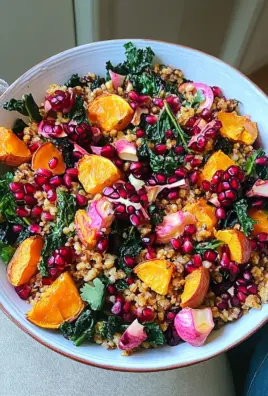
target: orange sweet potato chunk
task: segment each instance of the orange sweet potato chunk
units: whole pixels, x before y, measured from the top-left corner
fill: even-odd
[[[222,125],[220,132],[223,136],[233,141],[238,142],[245,143],[243,144],[249,145],[253,144],[257,137],[258,136],[257,123],[250,121],[249,117],[245,116],[238,116],[235,112],[231,113],[220,112],[218,115],[218,119],[221,121]]]
[[[251,245],[249,240],[244,233],[238,230],[234,229],[226,229],[224,230],[219,230],[215,235],[217,239],[227,244],[230,250],[231,260],[233,260],[240,264],[246,263],[250,259],[251,253]]]
[[[132,119],[134,112],[128,103],[128,102],[118,95],[112,94],[106,94],[99,96],[91,102],[89,103],[88,110],[88,117],[92,125],[95,125],[107,131],[114,129],[121,130],[125,129]]]
[[[91,225],[91,220],[89,216],[87,214],[85,210],[79,209],[76,213],[75,217],[75,221],[76,231],[79,239],[85,247],[89,248],[93,248],[96,246],[97,242],[97,230],[93,228],[91,228],[90,223]]]
[[[182,308],[188,307],[189,308],[198,308],[203,302],[207,293],[209,285],[210,277],[209,270],[202,266],[194,271],[185,278],[185,283],[184,290],[181,296],[181,304],[180,304]]]
[[[215,214],[216,210],[217,209],[213,206],[208,204],[206,200],[204,198],[200,198],[200,199],[193,203],[190,203],[186,205],[183,209],[183,211],[189,212],[191,213],[196,217],[198,226],[202,226],[204,225],[206,226],[206,230],[211,231],[213,230],[217,223],[217,219]]]
[[[50,142],[45,142],[47,143],[42,144],[42,146],[37,149],[32,158],[32,168],[33,170],[37,170],[40,168],[46,169],[51,171],[54,175],[59,175],[64,173],[65,171],[66,166],[61,152],[55,147],[55,145]],[[54,158],[56,158],[58,162],[56,166],[52,170],[49,165],[49,161]]]
[[[200,185],[203,180],[208,180],[209,182],[212,178],[215,172],[219,170],[225,170],[229,167],[236,164],[235,163],[229,156],[228,156],[220,150],[212,154],[206,163],[199,177],[199,181]]]
[[[101,193],[104,188],[110,186],[118,180],[119,180],[121,175],[119,169],[107,158],[96,155],[85,155],[78,161],[78,178],[84,188],[86,192],[94,194]]]
[[[58,328],[62,323],[66,321],[70,322],[76,319],[84,308],[84,304],[80,296],[76,286],[71,276],[67,271],[58,277],[54,283],[45,290],[41,296],[40,300],[34,304],[31,310],[27,314],[27,319],[32,323],[40,327],[54,329]]]
[[[268,212],[264,210],[252,208],[250,208],[248,212],[249,217],[256,221],[256,224],[254,224],[254,228],[252,232],[252,235],[255,236],[260,233],[268,233]]]
[[[0,127],[0,162],[10,166],[18,166],[24,163],[29,161],[31,157],[31,153],[24,142],[17,137],[13,132],[13,131],[3,127]]]
[[[154,291],[159,294],[163,295],[167,294],[172,275],[175,268],[171,262],[164,260],[154,259],[156,260],[150,260],[139,264],[135,267],[134,272],[142,281]]]
[[[31,278],[37,271],[37,266],[39,261],[41,257],[41,253],[43,246],[44,242],[42,236],[33,236],[26,239],[20,244],[8,265],[7,270],[7,277],[10,283],[14,286],[18,286],[27,283]]]

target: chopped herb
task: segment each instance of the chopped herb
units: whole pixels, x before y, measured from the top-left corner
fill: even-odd
[[[28,126],[22,119],[16,119],[14,124],[12,128],[13,132],[17,135],[18,133],[23,132],[24,128]]]
[[[165,100],[164,102],[165,108],[170,118],[170,119],[178,133],[178,137],[179,137],[181,142],[184,147],[185,151],[189,152],[189,149],[187,145],[187,142],[189,138],[188,136],[183,130],[177,121],[168,104]]]
[[[97,311],[97,310],[101,310],[104,303],[105,291],[105,286],[99,278],[95,278],[93,281],[93,285],[87,284],[85,284],[81,290],[81,298],[88,303],[92,310]]]
[[[0,257],[2,261],[6,264],[8,264],[10,260],[15,252],[16,249],[13,247],[0,241]]]
[[[224,152],[227,155],[231,154],[233,149],[233,145],[231,141],[225,138],[220,135],[219,135],[216,140],[215,142],[214,149],[216,151],[220,150]]]
[[[153,322],[151,323],[147,323],[143,326],[145,326],[145,330],[147,334],[147,338],[146,341],[150,343],[152,345],[163,345],[165,342],[165,338],[163,333],[159,325]]]
[[[79,124],[80,123],[88,123],[88,120],[85,107],[84,106],[84,100],[82,96],[77,95],[75,98],[75,103],[72,108],[70,112],[66,115],[68,119],[75,121]]]
[[[196,245],[195,247],[195,251],[200,254],[203,254],[206,250],[211,249],[213,250],[218,248],[219,246],[223,245],[223,242],[215,239],[215,240],[210,241],[206,242],[202,242]]]
[[[138,255],[142,249],[142,247],[141,238],[139,233],[136,228],[132,227],[129,230],[129,232],[128,237],[124,240],[123,241],[119,249],[118,266],[122,269],[128,274],[131,272],[131,269],[126,266],[125,263],[124,258],[125,256],[129,256],[134,257]]]
[[[42,118],[39,112],[39,108],[35,101],[34,100],[32,94],[24,94],[21,100],[12,99],[8,102],[4,102],[3,108],[9,111],[16,111],[20,113],[25,116],[29,116],[29,117],[32,121],[39,122],[43,119]]]
[[[67,238],[65,234],[63,233],[63,229],[68,226],[73,221],[75,213],[75,209],[76,205],[74,196],[62,191],[57,188],[57,195],[58,209],[56,223],[53,223],[50,228],[50,231],[45,240],[44,246],[42,250],[42,256],[41,260],[39,264],[39,269],[42,276],[47,276],[47,260],[56,249],[65,243]]]
[[[241,199],[234,204],[234,209],[237,215],[238,220],[240,224],[245,235],[249,236],[254,227],[255,226],[253,225],[257,223],[247,215],[248,208],[248,204],[246,200],[247,199]]]
[[[152,225],[157,225],[161,223],[162,223],[165,213],[164,211],[159,209],[156,205],[153,204],[148,207],[148,212],[150,216],[150,221]]]
[[[109,315],[107,321],[104,321],[100,322],[99,329],[100,334],[104,339],[108,339],[108,340],[112,339],[115,333],[121,331],[121,320],[118,316]]]
[[[128,288],[128,284],[127,283],[124,279],[122,279],[118,280],[115,284],[115,288],[116,286],[117,291],[121,292],[127,288]]]
[[[76,73],[77,74],[72,74],[72,75],[68,81],[64,84],[67,88],[71,87],[72,88],[77,86],[81,86],[81,83],[79,75]]]
[[[94,334],[95,319],[94,314],[91,310],[87,308],[87,309],[82,312],[76,321],[71,323],[65,321],[60,327],[61,332],[63,333],[64,337],[74,342],[75,345],[77,346],[81,345],[84,341],[92,339]]]

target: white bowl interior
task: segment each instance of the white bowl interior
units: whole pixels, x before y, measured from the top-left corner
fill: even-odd
[[[47,345],[73,358],[92,364],[120,370],[134,370],[140,371],[166,369],[190,364],[207,359],[227,349],[245,338],[264,323],[268,317],[268,305],[263,306],[262,311],[252,309],[249,314],[217,331],[210,336],[206,345],[200,348],[194,348],[185,343],[175,347],[163,347],[151,350],[145,350],[130,357],[122,357],[119,350],[108,351],[94,344],[83,345],[78,348],[64,338],[60,333],[44,330],[34,326],[25,319],[25,313],[29,310],[29,305],[21,301],[6,279],[6,270],[4,264],[0,264],[0,303],[4,309],[23,329]],[[238,99],[241,103],[240,107],[242,114],[249,114],[258,125],[264,147],[268,150],[268,132],[267,121],[268,99],[257,87],[236,70],[217,59],[195,50],[171,44],[146,40],[131,40],[140,48],[151,46],[157,56],[157,61],[182,69],[187,77],[194,81],[220,86],[227,97]],[[74,73],[82,75],[90,71],[100,75],[105,75],[105,66],[107,59],[116,64],[124,59],[124,51],[123,44],[129,40],[116,40],[89,44],[66,51],[48,59],[30,70],[16,81],[0,99],[0,117],[2,126],[10,127],[18,114],[1,109],[2,104],[13,97],[20,98],[23,93],[31,92],[38,102],[43,101],[46,88],[52,83],[63,83]]]

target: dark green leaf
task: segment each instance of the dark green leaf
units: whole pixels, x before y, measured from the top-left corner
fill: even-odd
[[[152,150],[148,148],[148,150],[150,161],[150,166],[154,173],[155,172],[160,172],[166,174],[173,174],[174,172],[179,166],[181,163],[182,159],[183,158],[178,156],[172,151],[167,152],[165,155],[160,155],[154,154]]]
[[[2,261],[6,264],[8,264],[10,260],[15,252],[16,249],[13,247],[2,242],[0,242],[0,257]]]
[[[73,168],[76,161],[73,155],[74,146],[69,140],[66,136],[65,138],[55,139],[47,139],[50,141],[60,150],[63,156],[65,164],[66,164],[67,168]]]
[[[257,165],[255,161],[257,160],[255,159],[262,157],[266,155],[265,151],[261,148],[257,150],[247,159],[244,168],[247,176],[250,176],[262,179],[263,180],[267,180],[268,178],[268,166],[266,165]]]
[[[86,110],[84,106],[84,100],[82,96],[77,95],[75,98],[75,103],[72,108],[70,112],[66,115],[68,119],[75,121],[79,124],[80,123],[88,123],[88,120]]]
[[[143,326],[145,326],[145,330],[147,334],[147,339],[145,340],[151,343],[149,344],[156,345],[163,345],[165,342],[165,338],[163,333],[159,325],[154,322],[150,323],[147,323]]]
[[[219,246],[223,245],[223,242],[215,239],[215,240],[210,241],[206,242],[202,242],[196,245],[195,247],[195,251],[200,254],[203,254],[206,250],[211,249],[213,250],[218,248]]]
[[[128,288],[128,284],[127,283],[124,279],[119,279],[121,280],[116,281],[115,286],[117,290],[117,291],[121,292],[127,288]]]
[[[196,108],[198,108],[200,105],[205,99],[205,98],[201,90],[197,90],[196,94],[195,94],[192,102],[191,103],[191,107]]]
[[[254,227],[255,226],[253,225],[257,223],[247,215],[248,208],[248,204],[246,200],[247,199],[241,199],[234,204],[234,209],[237,215],[238,220],[240,224],[245,235],[249,236]]]
[[[39,108],[35,101],[34,100],[32,94],[24,94],[21,100],[12,99],[8,102],[4,103],[3,108],[9,111],[16,111],[20,113],[25,116],[29,116],[31,120],[32,121],[39,122],[43,119],[42,118],[39,112]]]
[[[12,128],[13,131],[16,135],[24,130],[24,128],[28,126],[22,119],[16,119],[14,124]]]
[[[156,225],[162,223],[165,213],[164,211],[159,209],[156,205],[153,204],[148,207],[148,212],[150,216],[150,220],[151,224]]]
[[[187,143],[189,139],[188,135],[185,133],[177,121],[168,104],[165,100],[164,102],[165,106],[165,108],[170,118],[170,120],[176,130],[178,134],[178,138],[179,138],[186,152],[188,152],[190,151],[187,145]]]
[[[70,194],[57,189],[57,202],[58,210],[57,214],[56,223],[52,224],[50,231],[45,240],[44,246],[42,250],[42,257],[39,266],[40,272],[42,276],[47,276],[47,260],[56,249],[61,246],[65,243],[67,238],[65,234],[63,233],[63,229],[68,226],[73,221],[75,213],[75,209],[76,205],[74,196],[70,195]]]
[[[19,235],[17,241],[18,244],[22,243],[23,241],[32,235],[32,234],[29,230],[28,228],[24,228],[24,230],[23,228]]]
[[[231,141],[225,138],[220,135],[216,139],[214,147],[214,151],[216,151],[220,150],[224,152],[227,155],[231,154],[233,149],[233,145]]]
[[[81,86],[81,83],[79,75],[76,73],[77,74],[72,74],[72,76],[70,78],[64,85],[69,88],[70,87],[72,88],[77,86]]]
[[[0,179],[0,212],[8,222],[12,223],[25,225],[26,222],[26,224],[30,224],[29,220],[28,219],[17,216],[16,211],[16,202],[13,195],[10,191],[9,187],[9,183],[13,181],[13,174],[9,172],[5,173]]]
[[[27,109],[26,109],[24,100],[17,100],[13,98],[8,102],[5,102],[3,106],[4,109],[10,111],[16,111],[20,113],[25,116],[29,116],[28,115]]]
[[[100,334],[104,339],[108,339],[108,340],[112,339],[115,333],[121,331],[121,320],[120,318],[116,316],[110,315],[106,321],[101,322],[99,329]]]
[[[142,72],[145,68],[153,66],[152,65],[152,63],[154,55],[155,55],[151,48],[152,47],[147,47],[144,49],[138,49],[134,46],[132,42],[129,42],[124,45],[125,49],[125,53],[127,60],[126,64],[127,64],[128,69],[129,73],[134,73],[136,74]]]
[[[141,146],[138,147],[137,152],[139,157],[142,158],[148,157],[149,153],[148,152],[148,147],[146,142],[145,139],[142,139],[142,142]]]
[[[105,79],[100,77],[101,76],[96,76],[94,81],[91,83],[90,87],[92,91],[97,88],[101,87],[101,85],[105,83]]]
[[[73,341],[76,346],[81,345],[84,341],[92,339],[94,334],[95,319],[94,315],[90,309],[85,309],[80,315],[76,321],[71,323],[65,322],[59,327],[65,337]]]
[[[118,265],[121,268],[128,274],[131,272],[131,269],[125,266],[124,258],[125,256],[129,256],[134,257],[138,255],[142,249],[142,247],[141,238],[139,233],[136,228],[132,227],[129,230],[128,238],[124,239],[119,249]]]
[[[95,278],[93,281],[93,285],[87,284],[85,284],[81,290],[81,298],[89,304],[89,305],[94,311],[101,310],[104,303],[105,293],[105,286],[99,278]]]

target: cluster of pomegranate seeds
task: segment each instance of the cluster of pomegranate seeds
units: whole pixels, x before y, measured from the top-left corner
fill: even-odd
[[[139,308],[134,311],[134,314],[140,322],[144,323],[145,322],[150,322],[154,320],[155,316],[154,310],[150,307],[145,307],[143,308]]]
[[[45,134],[46,135],[50,136],[52,138],[56,138],[63,134],[63,129],[62,125],[56,125],[56,121],[52,119],[45,119],[47,120],[42,120],[39,126],[39,127],[38,131]]]
[[[149,171],[150,173],[149,167],[146,163],[140,162],[132,162],[129,169],[130,174],[134,174],[133,175],[135,178],[144,180],[148,178]],[[116,162],[115,163],[116,165]]]
[[[27,300],[31,293],[31,288],[29,284],[26,284],[22,285],[15,287],[15,290],[19,297],[23,300]]]
[[[181,104],[178,97],[175,95],[171,95],[166,98],[166,101],[169,106],[174,114],[175,114],[180,110]]]
[[[46,95],[46,101],[48,101],[52,111],[61,112],[65,114],[69,112],[73,106],[75,101],[75,98],[73,93],[68,91],[57,90],[51,95]]]
[[[135,189],[132,184],[128,183],[117,183],[110,187],[106,187],[103,191],[103,195],[110,199],[114,203],[115,213],[116,217],[124,220],[129,219],[132,224],[136,226],[140,225],[145,219],[144,215],[145,211],[143,207],[147,204],[148,200],[147,194],[140,189],[139,194]]]
[[[71,264],[75,261],[75,255],[74,250],[72,247],[62,246],[60,248],[56,249],[52,255],[48,260],[48,272],[50,277],[54,280],[63,272],[65,271],[67,266]]]
[[[204,180],[202,184],[204,190],[216,193],[221,206],[228,207],[232,205],[237,199],[239,191],[241,187],[241,183],[243,183],[245,179],[245,174],[243,170],[238,166],[230,166],[226,171],[220,170],[216,171],[212,178],[210,182]],[[217,218],[224,218],[224,212],[218,211]]]

